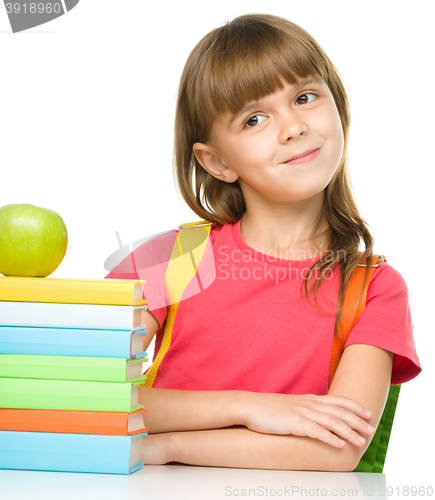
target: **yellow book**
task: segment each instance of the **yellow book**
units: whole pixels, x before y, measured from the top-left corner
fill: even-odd
[[[145,305],[146,301],[142,299],[143,295],[142,286],[146,281],[119,279],[103,279],[99,280],[43,278],[33,277],[0,277],[0,301],[19,302],[35,302],[58,303],[116,305],[138,306]]]

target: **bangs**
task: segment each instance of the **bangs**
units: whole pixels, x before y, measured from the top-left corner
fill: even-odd
[[[208,48],[201,61],[204,67],[198,68],[202,77],[196,89],[196,95],[203,108],[203,116],[215,116],[223,112],[237,113],[248,103],[283,89],[283,80],[292,85],[296,84],[300,79],[309,76],[320,77],[326,81],[328,72],[316,48],[315,42],[310,45],[305,31],[303,38],[298,26],[294,25],[294,32],[289,33],[289,21],[285,26],[275,26],[252,22],[252,16],[250,22],[241,21],[230,23],[218,30],[219,34]]]

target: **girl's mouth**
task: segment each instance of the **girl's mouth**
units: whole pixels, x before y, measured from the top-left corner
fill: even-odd
[[[287,164],[300,164],[308,162],[312,160],[317,157],[320,151],[320,147],[319,149],[312,150],[302,156],[295,157],[294,159],[287,160],[287,161],[283,163]]]

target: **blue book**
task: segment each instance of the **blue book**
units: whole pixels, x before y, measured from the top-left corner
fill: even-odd
[[[0,469],[11,469],[92,473],[129,474],[141,468],[144,464],[140,460],[143,439],[147,433],[130,436],[114,436],[104,435],[9,431],[0,431]]]
[[[146,355],[143,349],[143,336],[147,334],[146,329],[126,330],[111,330],[89,329],[26,327],[0,326],[0,354],[54,355],[67,356],[114,357],[128,359],[140,358]]]

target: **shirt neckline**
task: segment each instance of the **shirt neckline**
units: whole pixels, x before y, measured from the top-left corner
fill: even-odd
[[[241,220],[230,226],[233,238],[237,246],[245,253],[249,254],[253,260],[279,265],[290,264],[293,268],[298,266],[303,267],[309,263],[313,263],[319,260],[327,254],[327,252],[315,257],[300,260],[298,259],[286,259],[272,256],[250,247],[244,240],[241,234],[240,228]]]

